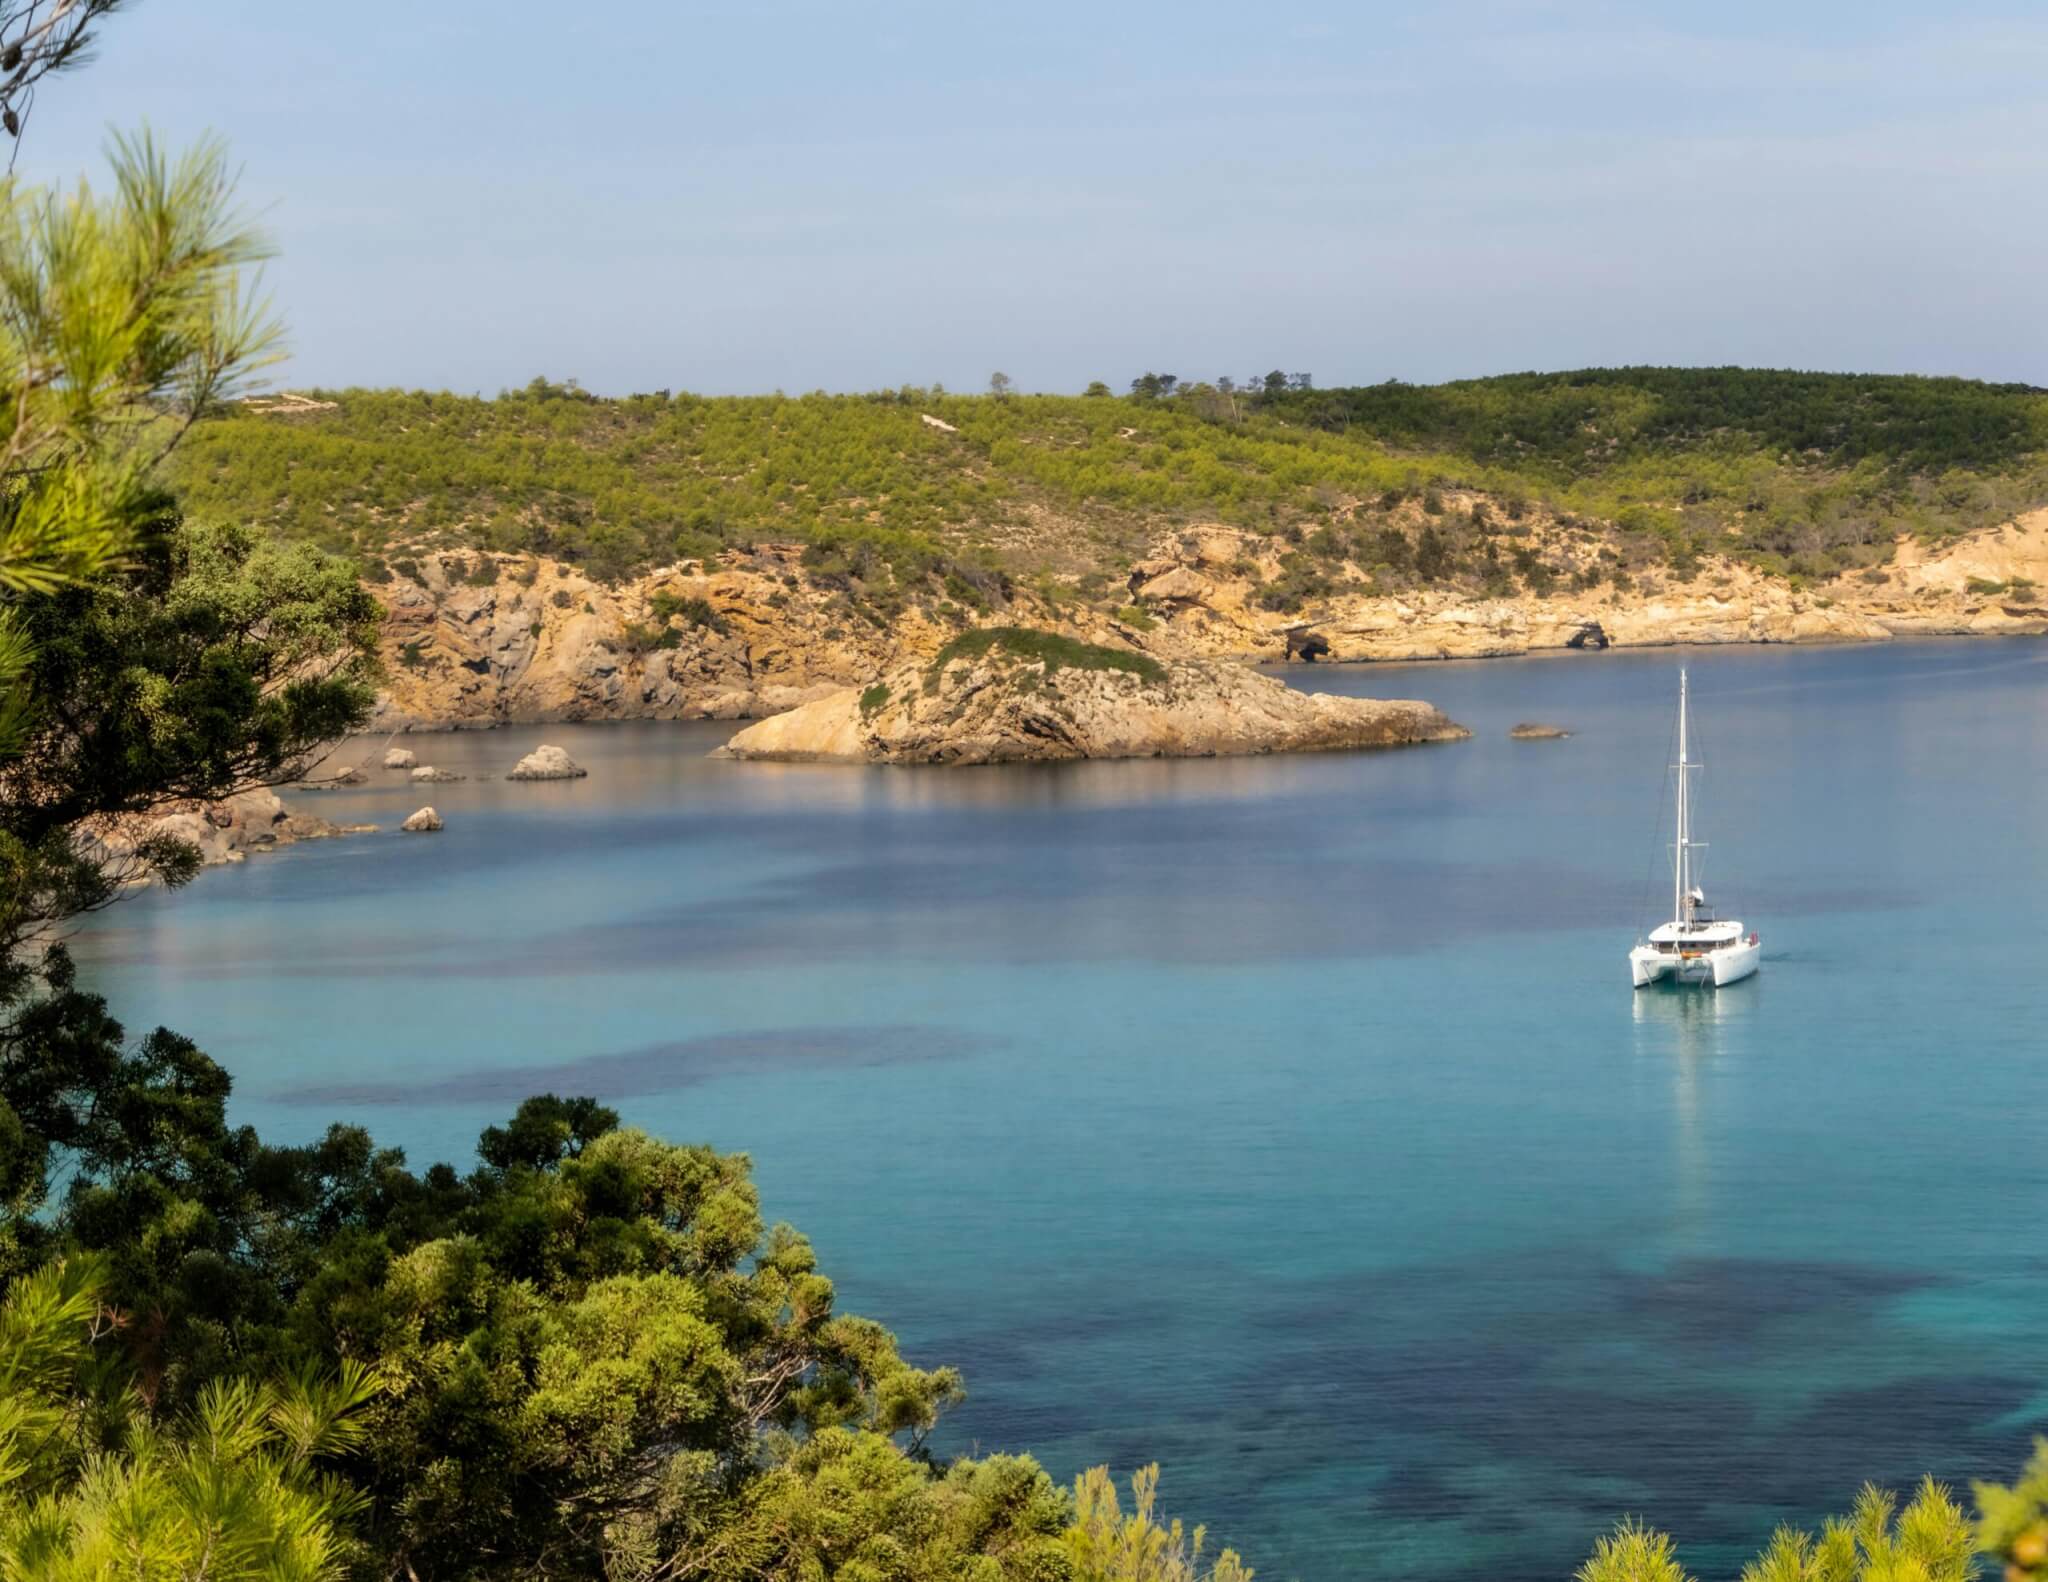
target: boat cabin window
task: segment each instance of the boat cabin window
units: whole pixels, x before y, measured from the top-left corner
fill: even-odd
[[[1730,948],[1742,942],[1739,936],[1715,936],[1711,937],[1693,937],[1678,941],[1666,940],[1652,941],[1652,948],[1659,953],[1674,954],[1684,951],[1697,951]]]

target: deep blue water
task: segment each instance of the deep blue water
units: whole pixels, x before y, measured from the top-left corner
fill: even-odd
[[[1726,1574],[1779,1523],[1845,1508],[1860,1481],[2009,1474],[2048,1415],[2048,1061],[2042,963],[2048,892],[2048,646],[2012,641],[1808,650],[1727,649],[1296,672],[1323,689],[1430,698],[1476,731],[1471,742],[1370,755],[951,771],[731,765],[702,758],[730,726],[556,727],[411,740],[425,763],[496,776],[537,740],[560,741],[593,772],[575,784],[433,786],[444,835],[395,834],[422,792],[396,784],[322,798],[329,816],[378,818],[392,833],[303,847],[124,904],[87,935],[80,954],[132,1027],[162,1022],[194,1035],[237,1075],[236,1116],[284,1139],[356,1119],[415,1158],[468,1157],[476,1132],[534,1089],[598,1093],[650,1130],[753,1154],[769,1211],[810,1233],[848,1308],[884,1319],[918,1361],[961,1365],[972,1396],[944,1430],[947,1446],[1033,1450],[1062,1478],[1089,1463],[1163,1462],[1163,1502],[1241,1548],[1266,1577],[1562,1577],[1624,1511],[1668,1527],[1702,1575]],[[1763,974],[1731,990],[1630,993],[1624,952],[1667,889],[1660,838],[1677,663],[1694,671],[1710,893],[1764,933]],[[1569,725],[1571,741],[1515,744],[1504,732],[1525,717]]]

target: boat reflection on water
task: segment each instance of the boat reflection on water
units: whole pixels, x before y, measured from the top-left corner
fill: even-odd
[[[1688,1055],[1709,1055],[1715,1052],[1723,1030],[1740,1024],[1750,1015],[1761,986],[1745,985],[1740,992],[1714,995],[1690,994],[1677,985],[1661,984],[1633,994],[1632,1003],[1639,1052],[1662,1048]]]
[[[1706,994],[1668,983],[1633,991],[1632,1015],[1636,1054],[1640,1063],[1660,1062],[1670,1069],[1673,1130],[1672,1157],[1674,1228],[1684,1249],[1706,1254],[1720,1246],[1711,1192],[1717,1132],[1710,1092],[1702,1094],[1710,1072],[1739,1050],[1754,1012],[1759,986],[1754,980],[1738,990]]]

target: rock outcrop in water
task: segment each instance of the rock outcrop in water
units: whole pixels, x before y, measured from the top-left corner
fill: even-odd
[[[202,867],[240,862],[250,854],[276,850],[300,842],[375,831],[375,824],[339,825],[316,815],[292,812],[274,791],[256,788],[214,803],[178,802],[147,813],[106,820],[80,831],[80,838],[91,842],[100,856],[119,872],[143,838],[168,835],[197,849]],[[138,869],[136,879],[147,877]]]
[[[542,744],[520,760],[507,776],[509,780],[522,781],[554,780],[580,778],[587,776],[587,770],[573,761],[564,749],[552,744]]]
[[[1102,758],[1213,756],[1350,749],[1453,740],[1470,734],[1427,703],[1362,699],[1305,693],[1231,662],[1167,661],[1014,628],[993,628],[956,640],[929,663],[901,667],[867,689],[850,688],[743,729],[718,753],[736,759],[961,765]]]
[[[444,828],[444,821],[432,806],[426,806],[419,809],[405,819],[401,826],[402,833],[418,833],[439,832]]]

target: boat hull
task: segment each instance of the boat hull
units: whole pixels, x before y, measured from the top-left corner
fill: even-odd
[[[1761,944],[1746,941],[1740,945],[1713,952],[1708,958],[1711,965],[1712,981],[1717,988],[1739,981],[1755,974],[1760,964]]]
[[[1719,987],[1738,982],[1755,974],[1760,964],[1761,944],[1745,941],[1716,950],[1687,954],[1661,952],[1640,945],[1629,952],[1633,986],[1639,989],[1664,981],[1705,984]]]

